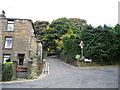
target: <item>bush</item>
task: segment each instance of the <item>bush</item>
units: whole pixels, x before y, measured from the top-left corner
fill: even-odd
[[[84,48],[84,54],[85,58],[92,59],[95,63],[100,64],[113,64],[115,61],[116,63],[115,58],[115,57],[118,58],[117,50],[119,53],[118,46],[120,45],[118,40],[118,44],[117,41],[118,39],[119,41],[119,37],[116,37],[116,33],[117,34],[114,29],[114,28],[106,26],[106,25],[103,26],[105,27],[99,26],[95,28],[94,27],[90,29],[91,28],[86,28],[86,29],[82,31],[81,37],[84,42],[87,45]]]
[[[64,54],[63,51],[60,55],[60,57],[63,61],[72,65],[76,65],[75,62],[75,61],[77,61],[68,54]]]
[[[12,62],[6,62],[8,63],[4,63],[2,66],[2,81],[10,81],[12,79],[13,75]]]

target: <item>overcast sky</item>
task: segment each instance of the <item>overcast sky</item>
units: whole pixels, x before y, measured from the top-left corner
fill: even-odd
[[[17,18],[28,19],[32,19],[34,23],[37,20],[43,21],[48,21],[50,22],[54,20],[62,17],[71,18],[79,18],[87,20],[87,23],[92,25],[95,26],[107,24],[108,25],[113,26],[118,23],[118,4],[119,0],[0,0],[0,14],[2,10],[5,10],[7,19],[8,18]]]

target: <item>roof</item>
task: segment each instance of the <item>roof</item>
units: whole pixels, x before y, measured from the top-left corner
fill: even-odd
[[[13,20],[24,20],[33,21],[31,19],[27,19],[15,18],[0,18],[1,19]]]

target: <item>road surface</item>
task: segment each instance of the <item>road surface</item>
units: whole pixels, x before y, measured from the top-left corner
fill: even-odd
[[[118,88],[118,69],[117,67],[112,68],[96,69],[79,69],[75,67],[67,65],[59,60],[58,58],[49,57],[47,59],[49,63],[49,75],[37,80],[26,82],[22,82],[6,83],[2,83],[2,88]],[[1,82],[0,84],[1,86]]]

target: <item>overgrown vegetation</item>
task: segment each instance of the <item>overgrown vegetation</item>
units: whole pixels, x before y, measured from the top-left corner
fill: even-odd
[[[79,44],[81,40],[85,43],[84,50],[84,57],[90,59],[92,59],[94,63],[103,64],[114,64],[118,62],[119,59],[120,61],[120,25],[118,24],[114,27],[108,26],[106,25],[102,26],[94,27],[91,25],[87,25],[87,21],[83,19],[75,18],[69,18],[71,19],[64,18],[60,18],[56,20],[55,20],[50,24],[48,24],[42,31],[38,31],[42,33],[43,34],[39,34],[39,39],[44,41],[44,50],[45,50],[47,54],[52,53],[54,53],[65,61],[65,62],[73,64],[75,63],[75,57],[77,54],[81,54],[81,50]],[[35,23],[35,26],[36,24],[38,28],[40,25]]]
[[[102,26],[104,27],[100,26],[99,26],[95,28],[91,26],[91,28],[89,28],[89,26],[85,28],[82,32],[81,37],[84,42],[86,45],[84,49],[84,53],[85,57],[91,59],[95,62],[103,64],[101,63],[104,63],[111,64],[115,62],[116,62],[116,60],[120,57],[118,56],[118,58],[114,58],[119,54],[117,53],[118,49],[119,51],[117,41],[118,38],[116,37],[117,33],[115,30],[115,28],[107,26],[107,25]]]
[[[10,81],[12,78],[13,77],[13,73],[12,62],[7,62],[3,64],[2,67],[2,81]]]

